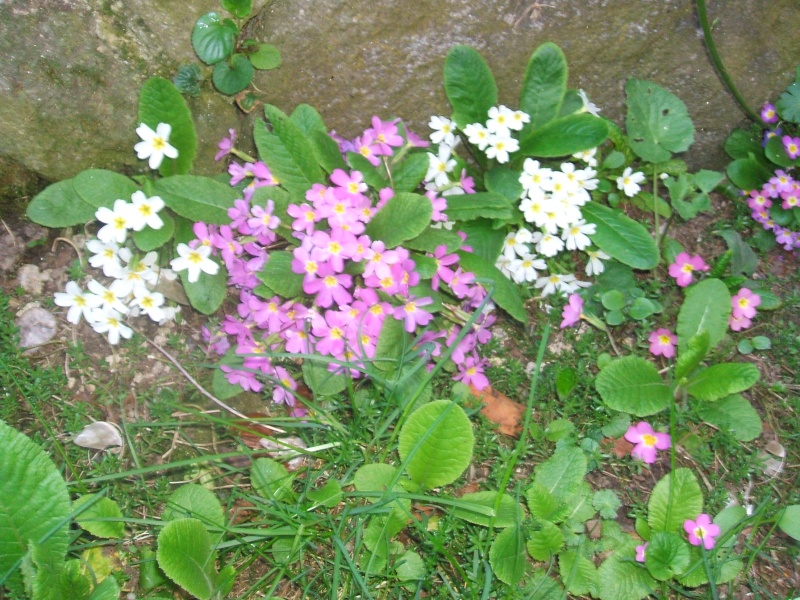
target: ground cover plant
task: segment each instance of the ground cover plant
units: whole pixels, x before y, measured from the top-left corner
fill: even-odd
[[[151,169],[133,178],[96,168],[49,186],[30,202],[27,218],[51,228],[86,227],[87,238],[71,240],[79,258],[51,299],[74,335],[49,355],[46,346],[30,361],[15,346],[10,311],[24,292],[4,290],[0,467],[0,503],[8,523],[0,526],[0,587],[13,598],[175,597],[495,597],[635,599],[649,597],[795,597],[800,516],[796,482],[797,358],[796,259],[788,283],[762,277],[738,216],[717,222],[718,244],[700,244],[684,231],[707,228],[726,175],[709,170],[690,171],[679,156],[692,144],[694,127],[681,100],[653,82],[630,79],[624,87],[628,109],[624,126],[603,118],[584,91],[569,88],[566,56],[547,42],[532,52],[516,107],[501,106],[491,69],[474,49],[457,45],[446,57],[443,82],[452,113],[431,117],[427,140],[398,118],[372,117],[360,136],[351,140],[331,134],[316,109],[302,104],[289,115],[269,103],[252,131],[257,157],[242,151],[235,131],[218,144],[228,174],[216,178],[191,174],[198,143],[191,114],[174,82],[153,77],[141,89],[135,152]],[[787,133],[761,148],[737,131],[726,146],[734,159],[726,174],[751,199],[792,196],[796,122],[791,87],[776,107]],[[234,23],[205,15],[194,29],[193,42],[199,58],[216,70],[240,71],[268,50],[245,40],[238,55]],[[242,20],[250,14],[249,3],[227,1],[221,6]],[[63,401],[75,393],[96,395],[97,404]],[[762,180],[765,159],[786,170]],[[775,219],[791,220],[798,209],[788,206]],[[107,356],[85,354],[101,340]],[[47,362],[63,355],[68,373]],[[780,352],[785,373],[773,366]]]

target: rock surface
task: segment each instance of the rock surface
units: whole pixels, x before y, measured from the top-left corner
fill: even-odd
[[[329,126],[350,137],[368,125],[372,114],[403,117],[424,134],[430,114],[449,114],[440,75],[447,51],[455,44],[469,44],[483,54],[496,76],[502,102],[515,106],[525,66],[533,49],[548,39],[564,48],[570,67],[570,85],[583,88],[606,115],[620,123],[624,115],[624,80],[630,76],[654,80],[683,98],[697,127],[696,142],[687,157],[694,166],[719,167],[726,161],[720,145],[731,128],[743,122],[743,116],[719,81],[707,57],[692,0],[403,0],[256,0],[262,11],[250,26],[252,37],[275,44],[283,55],[283,65],[275,71],[257,73],[255,84],[267,93],[267,100],[288,111],[304,101],[318,108]],[[217,0],[200,0],[190,3],[151,0],[0,0],[0,171],[14,171],[15,187],[21,187],[19,172],[51,180],[68,177],[85,168],[102,167],[131,173],[145,167],[133,154],[138,87],[150,75],[172,76],[180,63],[196,61],[190,43],[191,28],[198,15],[218,8]],[[719,19],[714,34],[728,69],[753,107],[782,90],[792,79],[800,51],[800,4],[795,0],[719,1],[711,6],[710,20]],[[202,152],[196,164],[198,172],[216,172],[212,159],[218,138],[244,121],[223,96],[207,91],[189,102],[197,122]]]

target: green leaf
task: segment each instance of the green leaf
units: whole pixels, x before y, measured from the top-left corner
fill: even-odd
[[[286,468],[281,464],[270,458],[259,458],[253,462],[251,469],[251,479],[253,487],[259,495],[268,500],[273,500],[277,501],[288,500],[293,496],[292,485],[295,476],[287,472]]]
[[[600,298],[603,307],[609,310],[622,310],[626,305],[625,295],[619,290],[614,289],[606,292]]]
[[[591,237],[594,244],[613,258],[635,269],[648,270],[654,268],[659,262],[659,252],[655,242],[646,228],[619,211],[610,208],[595,202],[590,202],[582,207],[582,213],[587,222],[596,224],[596,232]]]
[[[313,148],[307,137],[296,123],[276,107],[268,104],[265,108],[265,114],[272,126],[274,135],[277,135],[296,168],[308,184],[319,183],[324,180],[323,174],[315,158]],[[280,171],[277,175],[279,181],[283,183]],[[272,163],[267,163],[272,169]]]
[[[796,124],[800,124],[800,83],[796,82],[787,87],[785,93],[782,93],[775,106],[778,113],[782,119]]]
[[[376,347],[375,354],[372,362],[374,367],[382,371],[396,372],[400,369],[409,344],[409,338],[404,329],[403,322],[395,319],[386,319],[381,329]]]
[[[456,480],[469,465],[472,455],[474,437],[470,421],[463,409],[455,403],[445,400],[429,402],[412,413],[400,431],[398,451],[409,475],[421,488],[429,489],[449,484]]]
[[[635,299],[631,304],[628,313],[631,318],[635,320],[642,321],[657,312],[657,307],[654,302],[644,297],[640,297]]]
[[[410,155],[398,165],[393,168],[392,175],[393,188],[397,192],[411,192],[417,189],[425,176],[430,162],[429,156],[425,153],[419,153]],[[448,196],[448,208],[449,206],[449,200],[454,196]]]
[[[456,251],[463,243],[461,237],[455,232],[443,228],[439,229],[428,227],[419,235],[414,238],[404,241],[403,246],[410,250],[433,253],[438,247],[442,245],[446,246],[448,254]]]
[[[512,217],[512,207],[504,196],[490,192],[452,195],[447,196],[447,208],[446,212],[448,219],[459,222],[473,220],[478,218],[499,219],[506,220]]]
[[[742,129],[735,129],[728,137],[724,143],[724,148],[730,157],[734,159],[746,158],[752,154],[760,154],[762,150],[760,142],[755,140],[753,134]]]
[[[80,513],[75,520],[81,528],[98,538],[123,538],[125,534],[124,522],[105,521],[105,519],[122,519],[123,515],[119,506],[116,502],[106,497],[96,499],[96,493],[79,497],[73,504],[73,512],[88,502],[93,503],[90,507]]]
[[[779,528],[786,534],[795,540],[800,541],[800,505],[795,504],[787,506],[782,513],[777,523]]]
[[[723,338],[727,334],[729,318],[732,310],[730,293],[726,285],[718,279],[709,278],[689,287],[678,315],[677,330],[679,353],[685,351],[689,340],[703,331],[707,331],[709,336],[709,349],[713,349]]]
[[[694,174],[694,180],[698,188],[705,193],[709,193],[724,181],[725,175],[719,172],[702,169]]]
[[[601,518],[608,519],[615,519],[617,515],[617,511],[621,508],[622,504],[617,494],[611,489],[602,489],[595,492],[592,498],[592,506],[599,514]]]
[[[575,427],[568,419],[556,419],[547,425],[545,432],[546,439],[555,442],[568,437],[574,432]]]
[[[489,109],[497,104],[497,87],[490,69],[479,53],[470,47],[462,45],[456,45],[449,52],[446,58],[444,68],[444,84],[445,92],[450,103],[459,126],[463,127],[468,124],[478,122],[482,123],[486,121]]]
[[[31,200],[26,210],[26,216],[32,221],[40,225],[53,228],[61,228],[76,225],[82,225],[94,221],[96,209],[82,199],[74,189],[73,179],[67,179],[50,185]]]
[[[165,123],[171,126],[169,142],[179,153],[176,159],[165,159],[158,171],[164,177],[177,174],[184,175],[190,173],[197,151],[197,138],[190,110],[179,90],[169,80],[159,77],[150,77],[140,89],[139,97],[138,120],[155,131],[159,123]]]
[[[484,177],[484,184],[487,190],[496,194],[500,194],[513,203],[518,202],[523,193],[523,188],[520,180],[521,172],[503,167],[495,167],[486,173]]]
[[[701,332],[690,339],[686,348],[680,350],[676,364],[674,375],[674,380],[679,381],[691,374],[701,363],[707,354],[710,348],[709,337],[708,331],[702,330]]]
[[[567,87],[568,71],[566,58],[562,50],[555,43],[547,42],[536,48],[529,61],[523,81],[519,109],[528,114],[531,119],[530,127],[536,129],[556,118],[559,113]]]
[[[245,89],[252,81],[254,74],[254,68],[251,62],[245,55],[239,54],[235,54],[231,57],[230,62],[226,61],[218,62],[215,66],[212,73],[212,80],[215,87],[222,93],[228,95],[234,95]]]
[[[538,522],[533,528],[528,530],[527,550],[531,557],[539,561],[547,561],[560,550],[564,543],[564,537],[559,527],[550,521],[544,520]]]
[[[208,529],[216,528],[221,530],[225,529],[225,516],[222,506],[214,493],[199,484],[184,484],[177,488],[168,498],[162,516],[162,521],[172,521],[184,518],[194,518],[198,520]],[[216,545],[223,538],[223,531],[216,533],[210,533],[212,545]]]
[[[758,264],[758,258],[750,246],[744,241],[739,233],[732,229],[728,229],[717,232],[725,241],[729,248],[733,253],[730,265],[730,270],[732,274],[749,276],[753,274]]]
[[[702,404],[698,409],[699,414],[702,419],[722,430],[730,432],[738,441],[751,441],[759,437],[762,431],[762,422],[760,416],[747,399],[736,393],[716,402]]]
[[[403,488],[399,482],[394,484],[390,492],[387,492],[392,484],[396,479],[397,469],[390,465],[379,463],[368,463],[359,468],[354,475],[353,482],[355,489],[360,492],[386,492],[389,497],[394,492],[402,492]],[[381,521],[388,540],[404,528],[408,522],[411,509],[411,500],[406,498],[398,498],[389,502],[391,509],[387,517]],[[370,496],[366,499],[371,503],[384,502],[381,497]]]
[[[118,600],[120,593],[119,587],[113,576],[109,576],[96,586],[87,600]]]
[[[212,392],[216,398],[223,401],[236,396],[244,391],[240,385],[230,383],[227,379],[224,372],[219,368],[215,368],[212,377]]]
[[[625,87],[628,109],[626,119],[626,126],[631,147],[637,155],[646,161],[656,163],[669,160],[673,153],[686,151],[694,140],[694,127],[685,105],[679,98],[663,88],[651,82],[630,78]]]
[[[161,247],[172,238],[175,230],[175,223],[173,218],[163,210],[159,215],[163,223],[162,227],[158,229],[154,229],[148,226],[141,230],[133,233],[133,239],[137,247],[142,251],[147,252]]]
[[[355,152],[347,152],[346,157],[351,169],[362,173],[364,180],[370,188],[378,190],[391,186],[391,182],[371,164],[367,158],[359,153]]]
[[[599,146],[608,136],[608,127],[604,120],[588,113],[580,113],[557,118],[534,130],[520,141],[520,151],[525,154],[540,157],[551,158],[569,155]]]
[[[556,377],[556,389],[559,399],[563,400],[570,395],[577,385],[578,381],[577,373],[573,367],[563,367],[560,368]]]
[[[768,141],[764,149],[764,153],[767,159],[771,162],[782,167],[795,167],[800,165],[800,158],[790,159],[782,140],[782,136],[773,136]]]
[[[221,7],[239,19],[244,19],[248,17],[252,9],[252,0],[220,0]]]
[[[139,189],[134,181],[115,172],[101,169],[90,169],[78,173],[72,180],[74,189],[83,201],[97,208],[103,207],[112,208],[118,198],[130,203],[132,194]]]
[[[399,192],[392,198],[378,211],[367,225],[365,232],[372,240],[380,240],[384,242],[387,248],[394,248],[406,240],[414,238],[423,232],[429,224],[433,209],[432,204],[423,196],[405,192]]]
[[[424,579],[426,575],[426,571],[425,562],[419,554],[411,550],[407,550],[396,559],[396,574],[399,580],[404,581],[419,581]]]
[[[649,541],[645,556],[645,565],[652,576],[657,580],[664,581],[683,574],[690,564],[691,558],[689,547],[683,538],[674,532],[656,532]]]
[[[329,396],[337,394],[345,389],[347,385],[347,377],[343,374],[335,374],[327,370],[327,365],[318,361],[313,361],[305,360],[302,368],[304,381],[316,396]]]
[[[551,493],[554,498],[562,502],[574,495],[587,472],[587,461],[584,452],[578,448],[568,447],[556,451],[551,457],[534,468],[534,483],[541,485]]]
[[[312,131],[308,133],[310,143],[315,156],[319,164],[327,173],[331,174],[336,169],[347,170],[347,165],[343,158],[338,145],[326,132],[318,131]]]
[[[474,273],[477,278],[489,280],[491,283],[482,283],[487,290],[493,292],[492,299],[513,318],[522,323],[527,323],[527,313],[524,306],[517,286],[500,272],[496,267],[477,254],[459,250],[460,264],[465,271]],[[492,282],[494,286],[494,290],[492,290]]]
[[[200,92],[200,85],[203,80],[203,75],[200,67],[196,64],[183,64],[178,69],[177,74],[173,77],[172,82],[181,93],[194,97],[198,96]]]
[[[554,497],[550,490],[543,484],[535,482],[525,490],[525,494],[528,507],[532,516],[539,520],[546,521],[551,521],[557,523],[564,521],[569,513],[570,509],[564,502]]]
[[[313,107],[307,104],[299,104],[292,113],[290,118],[301,131],[304,135],[309,136],[315,132],[319,132],[327,135],[328,130],[320,113]]]
[[[193,221],[201,221],[214,224],[227,224],[231,221],[226,212],[241,195],[235,188],[210,178],[190,175],[178,175],[157,180],[154,185],[154,190],[164,201],[167,206],[178,214]]]
[[[733,184],[743,190],[748,191],[761,188],[769,179],[773,174],[752,156],[735,160],[727,165],[726,174]]]
[[[771,341],[769,337],[763,336],[755,336],[752,340],[753,348],[760,350],[767,350],[771,349]]]
[[[290,150],[286,146],[278,135],[268,130],[265,122],[258,120],[254,126],[254,137],[259,156],[269,167],[275,179],[280,182],[280,185],[294,195],[303,198],[306,191],[313,185],[308,180],[294,158]],[[310,154],[306,156],[306,160],[315,160],[313,149],[309,141]]]
[[[168,577],[191,594],[201,600],[210,600],[218,590],[218,577],[214,565],[216,555],[212,550],[210,535],[201,522],[196,519],[188,518],[171,521],[163,528],[158,537],[157,561],[160,567]]]
[[[611,409],[641,417],[655,414],[667,408],[672,400],[670,388],[663,383],[657,368],[647,360],[636,356],[628,356],[612,362],[601,370],[596,379],[596,388],[606,405]]]
[[[523,579],[527,564],[525,552],[525,534],[520,524],[503,530],[496,536],[489,553],[489,562],[497,578],[510,585],[516,585]]]
[[[314,503],[315,506],[322,506],[330,508],[336,507],[340,502],[342,495],[342,489],[338,481],[331,479],[325,483],[322,487],[307,491],[307,498]]]
[[[188,282],[188,271],[179,272],[187,296],[193,308],[206,315],[211,315],[222,305],[227,293],[227,283],[228,275],[226,267],[222,264],[217,273],[213,275],[201,273],[197,282]]]
[[[504,493],[500,497],[500,503],[494,518],[484,513],[471,509],[460,504],[453,508],[453,516],[460,518],[474,524],[499,528],[509,527],[521,523],[524,515],[521,506],[514,497]],[[459,498],[459,503],[468,503],[493,510],[496,504],[499,493],[494,490],[465,494]]]
[[[615,438],[623,436],[624,434],[629,428],[631,424],[631,420],[629,415],[625,413],[617,413],[614,417],[601,428],[601,431],[604,436],[608,438]]]
[[[501,228],[495,228],[492,221],[487,219],[480,219],[464,223],[459,225],[458,229],[467,235],[467,239],[464,245],[470,246],[473,250],[473,254],[482,258],[491,264],[494,265],[502,249],[506,233],[505,227]]]
[[[739,392],[745,391],[754,385],[760,377],[759,369],[752,363],[723,363],[713,365],[698,372],[685,384],[686,391],[691,395],[701,400],[714,401]]]
[[[578,553],[576,550],[567,550],[559,553],[559,570],[562,582],[570,593],[579,596],[590,595],[594,595],[597,588],[597,571],[593,563],[587,558]]]
[[[524,589],[524,598],[540,600],[563,600],[565,597],[565,592],[558,582],[547,576],[547,572],[542,569],[535,569],[526,579],[526,583]]]
[[[206,64],[215,64],[226,58],[232,53],[235,39],[238,33],[238,29],[233,22],[228,19],[223,21],[217,12],[208,12],[199,18],[193,29],[191,39],[193,47],[199,58]]]
[[[703,495],[696,478],[692,471],[686,468],[679,468],[665,476],[655,485],[648,504],[648,522],[653,532],[683,532],[683,523],[688,519],[695,519],[703,510]]]
[[[57,577],[62,567],[69,540],[69,518],[71,506],[66,484],[58,469],[42,449],[27,437],[0,420],[0,513],[3,517],[0,521],[0,581],[5,581],[30,550],[32,545],[36,545],[39,568],[44,579]]]
[[[657,590],[657,583],[649,574],[646,569],[642,569],[640,565],[633,561],[635,543],[631,542],[627,547],[617,548],[615,552],[601,564],[597,571],[597,596],[602,600],[641,600]]]
[[[260,272],[256,274],[258,278],[270,288],[278,295],[284,298],[293,298],[299,296],[303,290],[303,275],[293,272],[291,265],[293,258],[293,254],[288,251],[274,251],[269,253],[269,260]]]

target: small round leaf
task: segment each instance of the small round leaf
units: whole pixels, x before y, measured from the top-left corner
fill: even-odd
[[[257,51],[254,53],[249,55],[250,61],[255,68],[261,70],[268,70],[276,68],[281,64],[281,56],[279,50],[274,46],[270,44],[260,44]]]
[[[207,64],[216,64],[230,55],[233,50],[235,38],[238,32],[236,25],[228,19],[223,21],[216,12],[209,12],[200,17],[194,27],[192,34],[192,44],[199,58]]]
[[[212,79],[215,86],[222,94],[233,95],[243,90],[251,83],[254,73],[254,69],[252,64],[248,58],[241,54],[237,54],[232,57],[231,63],[224,61],[217,63],[212,74]]]

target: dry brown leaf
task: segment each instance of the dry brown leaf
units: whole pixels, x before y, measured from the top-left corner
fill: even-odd
[[[525,406],[512,400],[503,394],[488,387],[478,391],[474,386],[470,386],[470,392],[484,404],[481,412],[488,420],[499,425],[499,432],[514,437],[519,437],[522,429],[522,422],[525,411]]]
[[[621,437],[614,440],[614,452],[618,459],[630,455],[635,445],[628,441],[623,437]]]

